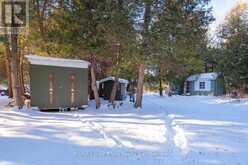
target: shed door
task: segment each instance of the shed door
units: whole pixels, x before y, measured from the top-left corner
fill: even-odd
[[[73,73],[69,75],[69,100],[68,100],[70,104],[71,105],[75,105],[76,93],[76,75]]]
[[[51,109],[55,109],[60,107],[60,105],[61,97],[60,99],[61,93],[59,88],[60,84],[58,84],[58,75],[53,72],[49,72],[48,77],[48,100],[47,105],[46,107]]]
[[[55,86],[54,82],[55,84],[54,78],[55,80],[54,73],[49,73],[48,80],[49,78],[48,83],[49,83],[48,86],[48,95],[49,101],[48,101],[50,105],[53,105],[55,101],[54,97],[55,95]]]
[[[69,73],[67,80],[68,81],[67,86],[67,90],[66,88],[67,93],[66,102],[67,102],[67,106],[72,107],[76,107],[81,105],[82,101],[82,84],[83,86],[82,81],[80,75],[78,73],[72,72],[73,73]]]

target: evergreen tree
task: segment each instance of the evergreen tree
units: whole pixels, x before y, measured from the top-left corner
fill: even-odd
[[[245,3],[239,3],[230,13],[226,18],[226,22],[221,26],[218,32],[219,36],[218,50],[218,54],[216,54],[216,61],[218,64],[218,70],[224,73],[225,79],[227,83],[228,87],[243,90],[247,90],[248,78],[248,5]]]
[[[207,45],[206,38],[208,29],[208,25],[213,21],[213,17],[211,13],[211,9],[208,6],[209,1],[204,0],[192,1],[181,1],[167,0],[163,6],[163,10],[159,14],[156,20],[152,29],[153,39],[153,50],[155,58],[154,62],[160,70],[160,74],[168,74],[164,78],[170,81],[174,79],[181,79],[182,84],[186,76],[193,72],[201,72],[204,64],[201,56],[203,53],[202,49]],[[161,80],[163,76],[160,76],[160,80]]]

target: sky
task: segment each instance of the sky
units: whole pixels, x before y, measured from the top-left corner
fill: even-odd
[[[213,0],[211,1],[211,5],[213,8],[213,13],[216,20],[216,21],[211,24],[210,29],[210,33],[214,33],[214,32],[218,26],[219,24],[223,23],[223,22],[225,18],[225,17],[234,6],[240,1],[247,2],[248,4],[248,0]]]

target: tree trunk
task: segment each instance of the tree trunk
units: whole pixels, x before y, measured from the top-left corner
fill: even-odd
[[[116,75],[115,77],[113,87],[111,92],[111,96],[110,97],[109,102],[113,104],[115,100],[116,96],[116,95],[118,84],[119,79]]]
[[[114,79],[114,83],[112,89],[109,101],[110,103],[114,104],[114,103],[116,96],[117,89],[118,85],[119,79],[117,75],[118,73],[118,69],[117,69]],[[114,63],[114,65],[118,68],[120,53],[120,42],[118,41],[116,42],[114,42],[114,52],[113,54],[115,55],[113,59]]]
[[[19,62],[17,53],[18,48],[17,41],[18,35],[13,33],[12,31],[11,38],[11,72],[12,86],[14,102],[14,105],[20,108],[21,107],[23,106],[23,100],[21,92],[20,77],[19,67],[18,62]]]
[[[144,17],[144,22],[142,35],[143,41],[143,51],[142,55],[144,56],[143,59],[143,60],[147,60],[146,57],[147,56],[149,55],[149,51],[148,46],[149,42],[148,37],[149,26],[151,22],[151,14],[152,0],[148,0],[144,2],[145,6]],[[144,63],[141,62],[141,63],[139,66],[138,82],[137,87],[137,92],[136,99],[135,108],[141,108],[142,106],[143,88],[144,81],[145,67]]]
[[[6,67],[7,74],[8,88],[8,95],[11,99],[13,96],[12,86],[11,71],[11,67],[10,63],[11,65],[10,56],[10,50],[8,45],[6,45]]]
[[[141,108],[142,106],[143,89],[144,79],[144,74],[145,66],[144,64],[140,64],[139,68],[138,81],[137,88],[137,92],[136,99],[135,108]]]
[[[183,94],[186,95],[187,95],[188,92],[187,89],[188,84],[186,80],[184,83]]]
[[[96,84],[95,68],[95,67],[94,63],[92,63],[90,69],[91,67],[91,88],[93,92],[96,104],[96,109],[100,108],[100,100]]]
[[[64,9],[65,2],[63,1],[65,0],[60,0],[59,3],[61,9]]]
[[[159,93],[161,97],[163,96],[163,92],[162,79],[162,73],[160,67],[159,69]]]
[[[205,73],[208,73],[208,68],[209,70],[208,65],[208,63],[206,61],[204,65],[205,65]]]
[[[20,80],[21,90],[22,95],[24,96],[25,91],[24,82],[24,73],[23,69],[24,71],[23,64],[23,55],[21,50],[18,55],[19,55],[19,64],[18,62],[19,66],[19,69],[20,73],[19,71],[20,76]]]
[[[162,98],[163,94],[162,80],[160,76],[159,81],[159,93]]]

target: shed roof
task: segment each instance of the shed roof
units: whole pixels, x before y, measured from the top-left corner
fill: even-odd
[[[216,80],[220,74],[215,72],[210,72],[212,73],[208,73],[196,74],[192,75],[187,78],[187,81],[191,81],[204,80]]]
[[[114,81],[116,79],[113,77],[109,77],[105,78],[99,81],[99,85],[100,84],[107,81],[112,80]],[[130,82],[127,80],[119,78],[119,83],[127,84]]]
[[[34,65],[54,66],[62,67],[77,68],[89,68],[87,67],[91,64],[87,61],[81,60],[70,59],[58,58],[52,57],[48,57],[33,55],[26,55],[26,57],[31,64]]]

